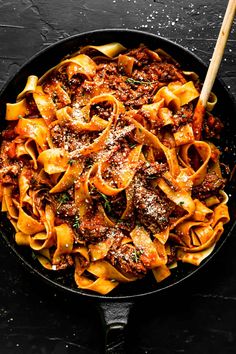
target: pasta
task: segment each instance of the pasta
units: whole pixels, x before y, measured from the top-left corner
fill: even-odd
[[[152,272],[157,282],[165,280],[180,261],[198,266],[212,252],[228,221],[227,195],[224,191],[226,180],[222,175],[219,149],[209,140],[219,136],[223,124],[210,112],[217,101],[216,95],[212,94],[202,130],[202,140],[196,140],[192,118],[201,86],[197,75],[193,72],[182,71],[178,63],[161,49],[151,50],[143,45],[129,51],[119,43],[110,43],[102,46],[86,46],[48,71],[40,78],[33,75],[29,76],[25,88],[18,95],[15,103],[8,103],[6,109],[7,128],[3,131],[0,158],[0,195],[2,206],[15,230],[15,241],[19,246],[30,247],[42,266],[50,271],[72,269],[77,287],[106,295],[121,283],[135,281]]]

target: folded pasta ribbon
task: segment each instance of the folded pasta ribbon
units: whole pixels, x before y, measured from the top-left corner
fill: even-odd
[[[67,254],[71,254],[72,252],[74,241],[74,233],[72,229],[68,224],[65,223],[58,226],[55,226],[56,236],[56,243],[57,247],[54,254],[53,255],[53,259],[52,263],[55,264],[60,263],[60,256],[63,255]]]
[[[199,92],[198,91],[195,87],[193,82],[191,81],[190,81],[183,84],[170,83],[168,86],[164,86],[158,90],[156,94],[153,99],[154,103],[159,101],[163,98],[165,101],[165,105],[171,109],[175,111],[179,110],[181,106],[187,104],[199,96]]]
[[[50,84],[49,84],[42,86],[45,93],[47,93],[53,101],[53,102],[55,105],[56,109],[59,109],[70,104],[71,104],[70,93],[71,92],[67,92],[67,89],[61,82],[57,81],[50,81]]]
[[[187,212],[188,216],[193,214],[195,210],[195,204],[191,196],[191,189],[192,185],[188,183],[183,186],[183,180],[178,181],[178,180],[173,178],[169,172],[168,171],[162,174],[164,176],[157,179],[157,184],[160,189],[165,193],[167,197],[177,205],[181,207]],[[170,227],[172,227],[176,226],[176,222],[175,224]],[[178,222],[179,222],[183,219],[179,219]],[[186,217],[185,215],[184,218]]]
[[[198,265],[212,252],[216,244],[223,232],[225,223],[229,222],[230,219],[227,206],[223,201],[213,208],[213,213],[211,213],[210,218],[204,222],[197,222],[191,221],[178,225],[176,231],[183,237],[190,241],[184,246],[180,246],[178,252],[178,256],[180,260],[184,262],[188,262],[193,264]],[[193,241],[197,239],[199,243]],[[206,210],[202,212],[206,214]]]
[[[155,244],[159,245],[159,241],[157,240],[152,241],[149,233],[141,226],[136,226],[130,234],[130,235],[135,246],[141,253],[140,258],[146,267],[151,268],[151,269],[161,265],[167,262],[167,258],[165,254],[159,255],[156,247]]]
[[[66,171],[69,165],[68,164],[69,158],[70,160],[69,154],[65,149],[61,148],[55,148],[53,149],[49,149],[42,152],[38,157],[38,163],[42,164],[44,168],[45,172],[47,172],[49,175],[59,173]]]
[[[163,152],[166,157],[167,162],[169,166],[170,171],[173,176],[177,176],[179,174],[180,170],[178,162],[175,148],[169,148],[164,145],[159,139],[159,138],[149,131],[141,124],[136,120],[133,118],[136,115],[133,111],[133,114],[125,115],[124,114],[124,119],[128,120],[130,123],[134,125],[136,129],[135,134],[135,140],[136,140],[141,144],[149,146],[154,148],[159,152]]]
[[[105,173],[106,169],[109,168],[109,160],[102,161],[102,162],[97,164],[97,170],[95,171],[95,175],[91,179],[91,183],[95,185],[98,190],[106,195],[112,196],[117,194],[128,187],[132,180],[136,171],[136,168],[138,164],[142,147],[142,145],[138,145],[130,151],[127,158],[125,158],[120,169],[116,171],[116,175],[120,178],[117,181],[119,186],[118,188],[114,187],[107,182],[103,177],[103,172]]]
[[[15,132],[22,138],[25,139],[29,138],[35,141],[37,148],[39,152],[48,148],[48,144],[47,140],[49,135],[49,132],[46,124],[43,118],[36,118],[32,119],[28,118],[20,118],[15,128]]]
[[[49,75],[55,71],[60,71],[65,68],[67,69],[68,80],[69,79],[70,80],[72,76],[76,74],[80,74],[91,80],[94,75],[95,75],[96,71],[96,65],[94,61],[88,56],[84,54],[79,54],[77,55],[72,57],[64,60],[62,61],[57,65],[48,70],[42,77],[41,76],[38,83],[41,85]]]
[[[22,232],[26,234],[35,234],[44,230],[45,228],[45,226],[41,220],[38,220],[29,215],[24,209],[20,207],[19,210],[19,215],[17,223],[17,228]]]
[[[21,117],[24,117],[29,114],[29,111],[25,97],[27,94],[32,93],[36,90],[38,80],[38,76],[30,75],[27,80],[26,86],[25,87],[22,92],[18,94],[17,98],[17,102],[13,104],[9,103],[6,104],[6,120],[17,120]]]
[[[42,87],[43,86],[37,86],[33,94],[33,97],[39,111],[41,115],[44,119],[46,124],[49,125],[55,118],[56,112],[56,108],[54,104],[52,99],[49,94],[45,93]]]
[[[89,122],[84,121],[83,109],[79,110],[77,109],[73,109],[70,107],[65,107],[58,110],[57,110],[56,114],[58,121],[59,125],[61,126],[65,125],[71,128],[75,131],[79,132],[84,131],[102,131],[108,126],[109,122],[103,119],[98,116],[94,115]]]
[[[50,191],[50,193],[58,193],[66,190],[70,188],[78,177],[79,177],[83,170],[84,164],[81,160],[75,159],[70,160],[70,155],[65,149],[61,148],[53,148],[44,151],[39,155],[38,159],[38,163],[42,165],[46,173],[50,175],[56,175],[62,173],[64,174],[59,176],[56,180],[56,184],[54,186]]]
[[[135,62],[135,58],[127,55],[120,54],[118,57],[118,65],[119,69],[124,71],[127,76],[131,76],[133,70],[133,66]]]
[[[29,94],[33,94],[35,91],[37,87],[38,79],[38,77],[34,75],[29,75],[27,79],[26,85],[25,86],[23,90],[19,93],[17,97],[17,101],[21,100],[27,96]]]
[[[80,51],[81,53],[85,53],[91,50],[91,49],[99,52],[110,58],[114,58],[115,57],[121,52],[126,50],[126,48],[121,44],[117,42],[112,42],[104,45],[96,46],[91,45],[83,47]]]
[[[76,156],[76,155],[80,155],[87,156],[95,152],[97,152],[103,149],[110,132],[112,126],[115,125],[120,114],[124,112],[124,107],[122,103],[113,96],[109,94],[101,94],[101,95],[93,97],[90,101],[89,105],[90,107],[94,104],[98,104],[103,102],[107,102],[111,104],[112,106],[112,111],[109,118],[108,123],[106,127],[98,137],[94,141],[94,142],[88,145],[78,149],[74,150],[73,154]]]
[[[181,147],[179,155],[183,162],[185,166],[189,168],[189,171],[192,171],[192,176],[191,174],[190,178],[192,181],[194,186],[202,183],[206,175],[208,168],[208,164],[211,157],[211,149],[210,145],[206,142],[202,141],[195,141],[193,142],[185,145]],[[191,162],[195,161],[191,159],[190,150],[194,147],[197,153],[201,158],[201,164],[195,171],[192,166]]]
[[[125,275],[120,272],[108,262],[104,260],[100,260],[92,262],[89,265],[85,270],[97,279],[93,280],[89,277],[82,275],[83,269],[81,272],[81,265],[78,258],[76,260],[75,276],[75,280],[79,288],[91,290],[99,293],[104,295],[108,293],[113,289],[121,282],[128,282],[136,280],[136,277],[127,275]]]
[[[22,117],[25,117],[29,112],[27,104],[26,99],[22,99],[22,100],[16,103],[7,103],[6,106],[6,115],[5,119],[8,121],[13,121],[17,120]]]
[[[16,233],[16,243],[19,245],[23,245],[27,242],[30,247],[36,252],[43,251],[45,252],[46,249],[48,249],[54,245],[55,245],[55,237],[54,222],[55,216],[53,211],[50,205],[48,203],[45,208],[45,210],[41,210],[40,214],[42,218],[43,220],[44,218],[45,231],[40,231],[35,233],[33,229],[32,228],[31,233],[24,233],[20,231]]]

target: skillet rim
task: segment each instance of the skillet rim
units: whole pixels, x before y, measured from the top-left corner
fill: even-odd
[[[235,219],[229,229],[223,233],[222,237],[211,254],[197,267],[196,267],[186,275],[182,276],[181,279],[171,281],[171,283],[156,289],[141,293],[129,295],[103,295],[87,292],[82,289],[74,289],[59,283],[53,280],[48,276],[43,274],[26,260],[17,249],[17,244],[13,245],[5,234],[0,230],[4,241],[10,253],[13,253],[20,263],[29,270],[32,275],[36,275],[50,285],[57,289],[67,291],[75,295],[80,295],[86,298],[107,301],[128,301],[142,298],[146,296],[154,295],[162,291],[165,291],[186,280],[199,271],[216,255],[230,235],[231,235],[236,225],[236,221]],[[159,40],[162,44],[166,44],[179,52],[194,58],[197,63],[205,73],[207,66],[205,62],[194,53],[181,45],[167,38],[148,32],[133,29],[123,28],[106,28],[104,29],[98,29],[79,33],[58,41],[42,49],[26,60],[14,74],[10,77],[3,86],[0,92],[0,106],[2,103],[2,97],[10,84],[28,67],[36,60],[48,52],[53,51],[58,48],[63,47],[65,43],[70,42],[77,41],[81,38],[82,42],[86,42],[86,37],[90,37],[94,34],[110,33],[117,37],[121,33],[128,33],[134,36],[141,36],[139,43],[150,41],[152,37],[155,42]],[[224,91],[229,100],[232,104],[234,112],[236,110],[236,102],[232,94],[223,80],[217,75],[216,84],[220,89]],[[66,56],[65,55],[60,57],[61,59]],[[181,67],[184,66],[180,62]]]

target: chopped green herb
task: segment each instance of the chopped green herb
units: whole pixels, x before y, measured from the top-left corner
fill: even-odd
[[[86,158],[85,162],[85,166],[88,168],[92,167],[93,163],[93,160],[89,157],[87,158]]]
[[[70,198],[68,194],[67,193],[63,193],[59,195],[57,199],[59,203],[57,207],[57,210],[59,210],[62,204],[64,204],[68,201],[69,201]]]
[[[128,83],[136,85],[143,84],[151,85],[152,84],[157,83],[157,81],[144,81],[138,80],[131,78],[127,78],[126,81]]]
[[[22,115],[18,115],[18,119],[22,119],[24,117]]]
[[[36,255],[33,251],[32,254],[32,258],[35,260],[37,260],[37,256]]]
[[[134,148],[136,145],[136,143],[130,143],[129,146],[130,148]]]
[[[137,263],[139,260],[141,255],[144,253],[143,250],[139,250],[135,249],[134,250],[132,253],[132,258],[135,263]]]
[[[74,227],[72,228],[78,229],[80,225],[80,222],[79,217],[77,214],[74,219],[74,222],[72,226]]]
[[[69,159],[67,163],[71,166],[72,166],[75,161],[74,159]]]
[[[108,199],[106,195],[100,192],[99,193],[102,197],[104,200],[104,205],[105,209],[109,212],[111,211],[110,201]]]
[[[139,132],[142,132],[143,131],[142,128],[138,128]]]
[[[181,207],[184,203],[184,201],[180,201],[179,204]]]
[[[149,179],[157,179],[157,176],[153,175],[150,175],[145,178]]]
[[[135,263],[137,263],[139,259],[137,252],[137,250],[135,249],[132,254],[132,258]]]

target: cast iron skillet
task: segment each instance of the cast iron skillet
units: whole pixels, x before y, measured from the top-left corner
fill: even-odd
[[[53,272],[43,269],[37,261],[33,259],[30,251],[16,245],[13,238],[13,230],[5,215],[2,213],[0,220],[0,227],[3,238],[9,248],[16,256],[19,262],[26,266],[29,271],[57,288],[68,293],[72,293],[81,297],[86,298],[98,303],[104,318],[106,333],[106,350],[111,353],[114,348],[116,353],[122,352],[120,335],[127,323],[129,311],[135,300],[152,295],[158,296],[158,292],[168,291],[200,270],[217,252],[231,233],[236,223],[236,201],[231,196],[229,204],[231,220],[225,227],[225,231],[213,253],[199,267],[183,264],[178,267],[167,280],[158,285],[151,276],[133,283],[121,285],[108,296],[104,296],[79,289],[73,284],[73,275],[65,272]],[[128,48],[138,46],[141,42],[153,49],[162,48],[176,59],[184,70],[196,71],[203,82],[206,72],[206,66],[192,53],[180,46],[168,40],[155,35],[139,31],[123,29],[105,29],[80,34],[67,38],[45,49],[26,62],[15,75],[5,86],[0,95],[0,114],[3,118],[5,114],[5,103],[10,102],[15,102],[16,97],[25,85],[27,76],[33,74],[40,77],[44,72],[55,65],[65,56],[78,50],[80,46],[91,44],[98,45],[118,41]],[[215,111],[221,118],[225,126],[220,143],[223,152],[225,147],[229,147],[227,153],[222,154],[224,161],[232,167],[235,163],[232,158],[236,156],[236,148],[232,143],[235,139],[236,131],[233,119],[236,113],[234,101],[223,83],[217,78],[213,89],[219,100]],[[227,192],[231,195],[235,193],[233,183],[227,187]]]

